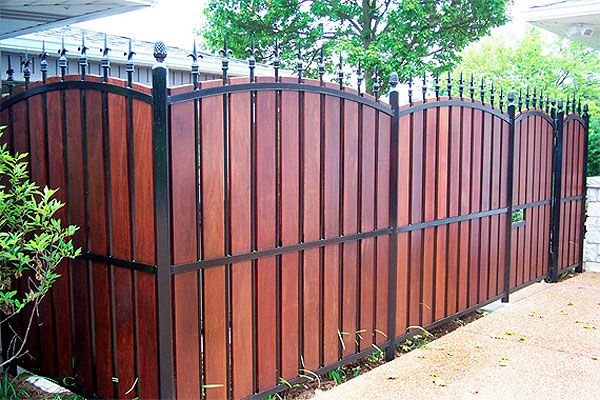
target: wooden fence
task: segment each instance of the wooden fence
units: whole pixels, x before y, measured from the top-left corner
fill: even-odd
[[[168,88],[164,47],[157,45],[152,89],[108,77],[108,62],[102,78],[86,75],[84,55],[79,75],[48,78],[15,91],[0,104],[2,123],[10,126],[4,138],[14,151],[29,152],[32,177],[41,184],[60,188],[59,198],[67,203],[62,219],[82,227],[75,238],[84,256],[60,267],[61,278],[46,301],[30,340],[26,366],[48,376],[67,379],[80,391],[106,398],[262,398],[286,388],[310,371],[322,373],[382,349],[388,360],[394,358],[395,344],[415,333],[414,326],[431,328],[501,298],[526,285],[574,268],[581,271],[588,114],[573,102],[566,109],[547,98],[508,98],[506,110],[501,92],[496,108],[493,89],[486,104],[483,86],[477,101],[472,81],[467,95],[461,78],[457,94],[448,84],[444,98],[436,87],[434,97],[421,99],[399,107],[396,76],[390,79],[389,105],[374,97],[337,84],[301,78],[279,78],[255,78],[250,63],[250,78],[227,78],[227,56],[223,58],[223,81],[198,82],[196,68],[193,85]],[[512,222],[513,211],[523,211],[523,221]]]

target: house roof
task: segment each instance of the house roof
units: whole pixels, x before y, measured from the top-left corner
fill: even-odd
[[[102,56],[101,50],[104,46],[105,34],[96,31],[66,26],[28,34],[21,36],[0,41],[0,50],[5,51],[22,52],[26,50],[33,54],[41,51],[43,43],[48,54],[57,54],[62,46],[61,42],[64,37],[65,47],[68,51],[67,55],[78,54],[83,34],[85,35],[85,44],[88,48],[87,55],[90,60],[100,60]],[[167,45],[167,57],[165,61],[169,68],[188,71],[191,65],[190,53],[193,45],[191,37],[189,50]],[[154,42],[147,41],[131,38],[132,50],[136,53],[134,57],[136,65],[152,66],[155,62],[153,54],[154,48]],[[106,34],[107,47],[111,49],[109,54],[111,61],[125,63],[129,46],[129,38],[122,36]],[[222,71],[221,66],[221,56],[203,51],[197,51],[203,57],[198,60],[201,73],[221,75]],[[243,60],[230,59],[228,73],[233,76],[248,76],[248,62]],[[273,67],[257,63],[255,72],[257,76],[273,76]],[[281,71],[283,75],[287,75],[286,71]]]
[[[155,0],[96,0],[92,1],[86,0],[54,0],[50,1],[44,0],[1,0],[0,5],[0,40],[54,27],[127,12],[154,5]]]
[[[559,35],[581,43],[592,48],[600,49],[600,0],[547,0],[539,4],[531,7],[523,13],[526,20],[530,23]]]

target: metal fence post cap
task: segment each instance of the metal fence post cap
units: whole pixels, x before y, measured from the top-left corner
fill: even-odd
[[[588,104],[587,103],[583,105],[583,111],[584,115],[587,115],[589,110]]]
[[[516,96],[514,91],[509,91],[507,98],[509,104],[514,103],[515,99],[515,95]]]
[[[160,63],[164,62],[167,56],[167,48],[164,42],[162,41],[156,41],[154,45],[154,52],[153,54],[157,62]]]
[[[398,90],[397,85],[398,87],[399,79],[398,75],[396,72],[392,72],[389,79],[390,88],[390,92],[397,92]]]

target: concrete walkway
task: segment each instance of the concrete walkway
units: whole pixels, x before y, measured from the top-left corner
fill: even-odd
[[[600,399],[600,273],[585,273],[557,284],[538,283],[513,294],[509,304],[427,345],[326,392],[319,393],[314,399],[322,400],[339,399],[347,400],[358,399],[520,399]]]

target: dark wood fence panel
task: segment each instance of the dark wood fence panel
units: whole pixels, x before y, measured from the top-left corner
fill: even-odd
[[[547,275],[549,268],[549,248],[550,222],[552,171],[553,124],[551,118],[540,109],[531,108],[523,111],[516,118],[514,171],[515,183],[513,191],[514,201],[514,209],[523,213],[523,222],[515,224],[513,228],[515,239],[513,243],[513,249],[510,286],[512,290],[543,279]]]
[[[581,262],[582,228],[581,221],[584,213],[585,191],[583,187],[585,128],[585,121],[577,114],[572,114],[565,118],[563,127],[562,168],[562,185],[560,199],[560,238],[558,263],[560,271],[579,266]]]
[[[68,204],[59,217],[81,227],[74,239],[85,255],[58,268],[63,277],[42,306],[42,315],[31,336],[29,368],[58,378],[75,377],[75,388],[103,398],[154,398],[163,397],[216,399],[261,398],[277,392],[309,375],[324,372],[381,349],[389,349],[399,341],[490,302],[553,273],[551,254],[557,257],[559,271],[581,266],[586,119],[573,111],[565,120],[559,104],[556,120],[534,104],[515,116],[471,98],[439,97],[411,103],[396,110],[370,96],[338,85],[302,78],[227,78],[165,89],[165,93],[113,79],[77,75],[51,79],[16,91],[1,104],[0,115],[10,126],[2,140],[16,150],[30,153],[32,176],[38,183],[60,188],[57,196]],[[510,223],[510,210],[523,211],[523,221]],[[169,141],[161,154],[161,128]],[[550,251],[552,228],[555,236],[556,253]],[[159,355],[173,361],[172,372]],[[508,148],[514,127],[514,152]],[[166,121],[154,112],[164,108]],[[166,290],[171,305],[160,297]]]
[[[28,152],[32,177],[38,184],[58,188],[57,198],[68,203],[57,215],[64,222],[80,226],[73,243],[83,248],[83,257],[60,265],[57,272],[62,276],[42,305],[40,318],[31,338],[33,360],[27,365],[35,371],[65,380],[80,390],[106,397],[132,398],[138,396],[157,397],[156,341],[157,337],[154,275],[141,271],[154,264],[154,225],[152,168],[151,109],[147,101],[134,100],[133,89],[123,95],[124,81],[112,80],[101,89],[94,85],[100,82],[99,77],[66,76],[64,82],[56,78],[49,78],[45,84],[32,83],[22,95],[28,95],[3,109],[3,115],[10,116],[11,147],[22,152]],[[140,271],[132,269],[127,263],[136,264],[140,261]],[[148,93],[148,88],[139,87],[140,92]]]

